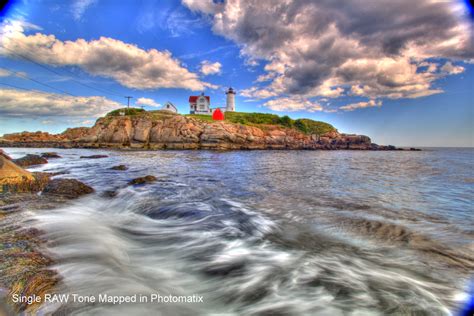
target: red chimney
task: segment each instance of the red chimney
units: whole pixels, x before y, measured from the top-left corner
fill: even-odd
[[[215,120],[224,120],[224,115],[222,111],[218,108],[213,112],[212,117],[212,119]]]

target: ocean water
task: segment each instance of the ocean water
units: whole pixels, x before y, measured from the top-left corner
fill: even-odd
[[[26,211],[25,224],[41,229],[48,241],[47,250],[57,261],[54,267],[63,278],[62,293],[99,296],[105,294],[113,296],[138,295],[151,298],[152,294],[182,296],[201,295],[203,302],[187,303],[132,303],[124,304],[73,302],[43,305],[43,314],[56,309],[58,314],[90,315],[439,315],[456,315],[468,297],[467,286],[474,270],[474,149],[439,149],[433,148],[419,152],[321,151],[115,151],[76,149],[55,150],[63,157],[29,170],[65,173],[56,177],[79,179],[95,188],[96,193],[53,210]],[[130,179],[148,174],[157,176],[158,182],[141,186],[127,186]],[[41,153],[48,149],[5,149],[15,158],[28,153]],[[80,159],[80,155],[107,154],[105,159]],[[109,168],[119,164],[128,165],[128,171],[114,171]]]

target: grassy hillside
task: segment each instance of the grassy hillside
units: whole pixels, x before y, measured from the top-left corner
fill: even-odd
[[[321,135],[328,132],[336,130],[333,126],[327,123],[319,121],[315,121],[310,119],[298,119],[294,120],[287,116],[283,116],[281,117],[275,114],[261,113],[233,112],[225,112],[225,121],[238,124],[255,126],[270,125],[278,125],[284,127],[296,129],[307,134],[316,134]],[[136,116],[147,116],[156,119],[164,119],[175,114],[170,112],[157,110],[158,111],[148,111],[138,108],[122,108],[110,112],[105,116],[111,118],[111,117],[120,116],[120,112],[123,111],[125,115]],[[204,115],[190,114],[185,116],[196,118],[203,121],[209,122],[213,122],[211,115]]]
[[[275,114],[261,113],[233,112],[225,112],[225,120],[229,122],[246,125],[252,125],[256,126],[261,125],[278,125],[299,130],[304,133],[309,134],[316,134],[320,135],[332,131],[336,130],[333,126],[327,123],[319,121],[315,121],[310,119],[300,119],[294,120],[287,116],[281,117]],[[209,115],[188,115],[188,116],[197,118],[206,121],[212,122],[212,117]]]
[[[125,115],[137,115],[142,114],[147,111],[143,110],[145,109],[137,108],[119,108],[121,109],[114,110],[106,114],[108,115],[105,116],[120,116],[120,112],[122,112],[122,110]]]

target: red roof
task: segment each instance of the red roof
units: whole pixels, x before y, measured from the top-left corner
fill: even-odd
[[[196,103],[198,98],[201,96],[190,96],[189,98],[189,102],[192,103]],[[210,98],[209,96],[205,96],[205,97],[210,104]]]

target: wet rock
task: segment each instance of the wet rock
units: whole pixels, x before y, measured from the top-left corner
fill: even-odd
[[[38,155],[28,154],[27,155],[23,157],[18,159],[14,159],[13,162],[17,165],[22,167],[26,167],[34,165],[46,164],[48,161],[44,158]]]
[[[6,158],[0,154],[0,193],[13,192],[34,192],[42,190],[46,185],[49,180],[49,175],[42,173],[32,173],[25,170]]]
[[[46,186],[43,191],[43,195],[57,195],[62,196],[68,198],[75,198],[79,197],[83,195],[89,194],[94,192],[94,189],[78,180],[74,179],[52,179]]]
[[[156,177],[151,175],[147,175],[147,176],[136,178],[130,181],[129,184],[130,185],[138,185],[150,183],[157,181],[157,179]]]
[[[116,190],[107,190],[102,193],[102,196],[108,198],[112,198],[118,195],[118,191]]]
[[[89,156],[80,156],[81,159],[95,159],[106,158],[109,156],[105,155],[91,155]]]
[[[413,151],[421,151],[421,149],[417,148],[413,148],[413,147],[408,150]]]
[[[46,152],[41,154],[41,157],[49,159],[50,158],[60,158],[62,157],[55,152]]]
[[[114,166],[109,169],[113,170],[117,170],[122,171],[128,170],[128,167],[124,165],[116,165],[118,166]]]

